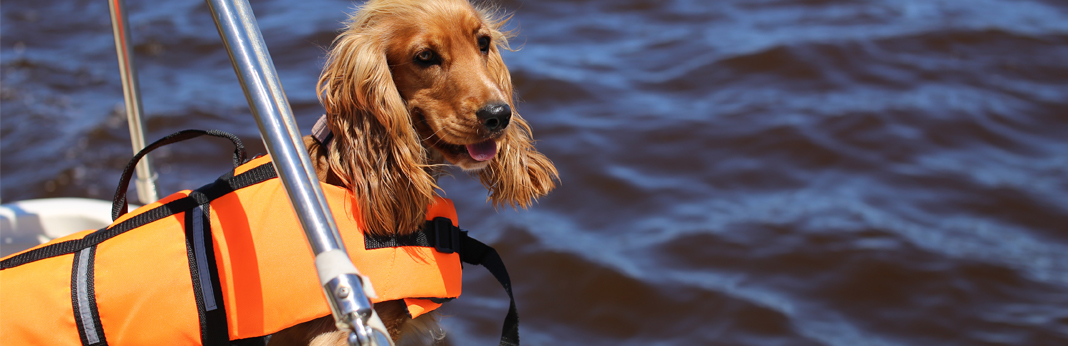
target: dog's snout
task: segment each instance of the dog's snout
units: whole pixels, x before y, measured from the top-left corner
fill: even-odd
[[[476,114],[483,126],[488,130],[493,131],[506,128],[510,122],[512,111],[509,105],[505,103],[494,103],[486,106],[476,112]]]

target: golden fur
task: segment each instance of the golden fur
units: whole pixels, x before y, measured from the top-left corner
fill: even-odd
[[[330,171],[352,191],[363,207],[362,217],[370,232],[378,234],[409,233],[418,230],[436,189],[435,167],[443,158],[465,169],[476,169],[481,182],[490,192],[489,199],[496,205],[529,206],[533,200],[554,188],[557,172],[549,160],[534,149],[528,124],[515,112],[511,124],[497,139],[499,151],[495,158],[480,166],[469,159],[450,157],[452,153],[432,150],[442,143],[457,145],[471,144],[479,140],[473,130],[476,110],[494,99],[505,102],[514,109],[511,78],[498,50],[508,48],[508,33],[499,31],[506,19],[475,8],[465,0],[371,0],[347,24],[347,28],[336,40],[320,79],[317,91],[329,117],[328,127],[336,135],[327,155]],[[420,50],[430,48],[442,55],[445,66],[430,69],[417,66],[411,60]],[[476,35],[486,35],[493,39],[488,54],[478,56]]]
[[[307,136],[304,141],[315,163],[320,180],[349,188],[358,201],[366,231],[381,235],[413,233],[424,223],[426,210],[439,189],[435,181],[443,164],[453,164],[477,176],[489,192],[488,200],[495,206],[528,207],[537,198],[554,189],[558,175],[552,163],[534,148],[529,126],[514,110],[514,98],[510,75],[500,55],[500,49],[509,49],[510,32],[501,31],[508,19],[489,9],[476,7],[465,0],[370,0],[346,24],[346,29],[337,37],[317,87],[334,140],[326,146]],[[407,335],[424,344],[443,337],[432,313],[412,321],[401,301],[376,303],[376,309],[395,341]],[[323,344],[344,344],[344,333],[334,330],[332,317],[328,316],[275,333],[270,345]],[[496,130],[488,127],[475,113],[491,104],[507,104],[511,110],[510,124]],[[496,153],[491,159],[477,160],[465,146],[489,142],[495,143]]]

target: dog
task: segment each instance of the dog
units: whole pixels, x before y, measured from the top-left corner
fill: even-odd
[[[489,192],[487,200],[497,207],[525,208],[555,188],[560,176],[550,160],[534,148],[530,126],[515,110],[511,76],[500,54],[514,34],[502,28],[511,17],[499,14],[496,9],[475,6],[466,0],[371,0],[358,9],[335,40],[316,88],[326,112],[326,125],[334,137],[326,144],[309,135],[303,139],[320,181],[348,188],[362,207],[360,213],[367,232],[377,235],[406,235],[417,231],[424,223],[427,209],[438,190],[437,180],[446,165],[454,165],[475,176]],[[429,343],[444,337],[433,313],[410,319],[403,301],[386,301],[374,305],[394,341]],[[269,345],[344,345],[347,334],[336,329],[330,315],[280,331],[271,337]]]

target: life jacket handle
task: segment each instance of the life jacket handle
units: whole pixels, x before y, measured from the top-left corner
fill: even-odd
[[[219,130],[201,130],[191,129],[177,132],[162,138],[150,144],[137,153],[129,162],[123,172],[113,199],[112,213],[113,221],[117,219],[129,211],[126,197],[130,182],[136,166],[140,159],[152,151],[160,147],[170,144],[206,135],[228,139],[234,144],[235,148],[233,155],[233,164],[235,168],[247,162],[246,153],[245,149],[240,139],[235,135]],[[141,201],[144,203],[149,203],[154,201]]]

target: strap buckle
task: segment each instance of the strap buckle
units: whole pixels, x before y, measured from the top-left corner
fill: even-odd
[[[447,254],[458,252],[460,245],[460,236],[462,231],[459,227],[453,226],[450,219],[442,217],[438,217],[433,220],[432,219],[434,239],[435,237],[434,245],[435,249],[439,252]]]

